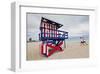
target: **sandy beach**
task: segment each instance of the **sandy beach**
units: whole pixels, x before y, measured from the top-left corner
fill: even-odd
[[[89,44],[87,45],[80,46],[80,43],[76,42],[67,42],[66,44],[66,48],[64,48],[64,51],[60,52],[56,52],[52,55],[50,57],[46,57],[40,54],[40,48],[41,42],[28,42],[27,45],[27,50],[26,48],[27,53],[25,54],[27,54],[26,59],[30,61],[33,60],[42,60],[46,59],[44,60],[51,59],[71,59],[75,58],[73,59],[78,58],[88,58],[89,56]]]

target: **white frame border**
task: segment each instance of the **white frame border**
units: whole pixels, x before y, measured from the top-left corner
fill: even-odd
[[[12,39],[12,43],[11,56],[11,69],[14,71],[26,71],[24,70],[28,71],[35,70],[35,68],[33,69],[34,68],[27,69],[30,67],[25,68],[20,66],[22,65],[21,60],[22,60],[20,56],[22,56],[21,53],[21,49],[20,51],[21,47],[21,41],[20,43],[21,39],[20,37],[21,35],[21,27],[22,29],[21,24],[21,17],[20,19],[21,15],[21,11],[20,7],[22,6],[27,7],[37,7],[48,8],[63,9],[79,10],[84,10],[93,11],[94,13],[94,21],[93,19],[95,25],[96,18],[95,16],[96,16],[95,12],[96,14],[96,8],[92,7],[87,7],[73,6],[67,6],[67,8],[61,7],[57,7],[49,6],[51,7],[45,6],[37,6],[38,4],[37,5],[33,3],[27,3],[19,2],[16,2],[12,3],[11,9],[12,7],[11,12],[11,21],[12,27],[11,25],[12,29],[12,37],[11,35]],[[87,60],[87,64],[85,64],[82,65],[83,68],[83,66],[84,65],[85,65],[84,67],[88,66],[95,66],[96,64],[96,59],[97,61],[96,57],[92,57],[95,59],[89,60],[85,59],[83,60]],[[77,62],[80,61],[81,63],[81,64],[78,65],[78,67],[81,67],[81,66],[82,62],[83,63],[85,63],[81,61],[83,59],[74,59],[75,61],[73,62]],[[58,60],[56,61],[52,60],[48,61],[50,62],[52,61],[53,63],[50,64],[54,65],[55,65],[55,64]],[[75,63],[73,64],[68,66],[67,68],[72,67],[76,67]],[[36,62],[41,63],[39,62],[44,63],[44,62],[46,63],[47,61],[35,61],[36,64]],[[65,66],[61,64],[62,65],[57,66],[59,67],[60,66],[66,68],[66,64]],[[50,69],[53,67],[56,68],[58,67],[51,66],[47,68]],[[95,42],[95,37],[93,41],[92,41],[92,45],[95,45],[93,42]],[[93,34],[92,32],[93,35],[96,33],[94,28],[94,33],[92,30]],[[74,60],[68,60],[70,62],[71,62]],[[93,29],[95,26],[90,27]],[[64,60],[62,61],[66,61],[67,60]],[[48,67],[43,68],[45,69]],[[61,62],[62,60],[59,60]],[[94,46],[93,48],[95,48]],[[70,64],[72,63],[68,63]]]

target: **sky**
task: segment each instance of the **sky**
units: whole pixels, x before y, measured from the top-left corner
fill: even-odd
[[[40,32],[39,28],[40,26],[41,21],[41,17],[45,17],[46,18],[54,21],[59,23],[63,25],[59,30],[65,31],[69,33],[69,37],[73,37],[88,36],[89,34],[89,16],[87,15],[71,15],[65,14],[67,15],[63,15],[59,14],[61,15],[55,14],[41,14],[27,13],[27,39],[31,37],[33,40],[38,40],[39,39],[38,35]]]

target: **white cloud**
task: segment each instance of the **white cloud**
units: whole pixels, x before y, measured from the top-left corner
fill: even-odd
[[[89,31],[89,25],[87,24],[79,24],[78,26],[74,27],[73,26],[69,28],[64,27],[64,28],[61,29],[69,32],[69,36],[78,36],[87,35]]]
[[[30,35],[29,34],[29,38],[30,36],[34,39],[38,39],[38,35],[40,31],[39,29],[40,25],[41,17],[44,17],[48,19],[52,20],[61,24],[63,24],[63,27],[59,30],[61,30],[69,32],[69,36],[79,36],[88,34],[89,30],[89,16],[75,15],[56,15],[42,14],[27,14],[27,29],[29,30],[27,30]]]

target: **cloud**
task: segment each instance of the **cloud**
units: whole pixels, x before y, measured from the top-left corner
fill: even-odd
[[[69,36],[72,37],[73,36],[77,36],[88,35],[89,33],[89,16],[85,15],[55,15],[51,14],[53,15],[47,14],[27,14],[27,31],[28,37],[32,37],[34,39],[38,39],[38,34],[40,33],[39,26],[40,28],[41,17],[45,17],[46,18],[54,21],[59,23],[63,25],[64,26],[59,29],[60,30],[61,30],[69,32]]]
[[[69,36],[77,36],[88,35],[89,29],[89,25],[84,23],[82,24],[77,24],[79,25],[72,27],[74,26],[68,27],[70,28],[63,27],[59,30],[63,30],[69,32]]]

